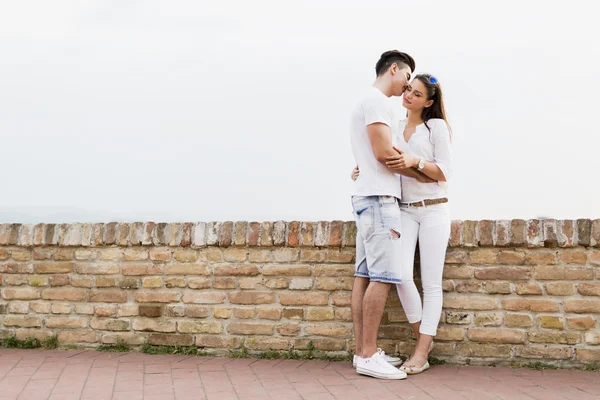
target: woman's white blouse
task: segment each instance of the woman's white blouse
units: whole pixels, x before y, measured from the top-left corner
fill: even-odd
[[[441,170],[446,178],[446,182],[430,183],[422,183],[413,178],[401,176],[402,192],[402,202],[415,202],[428,199],[434,199],[442,197],[447,197],[447,188],[452,176],[451,159],[451,139],[448,127],[444,120],[440,119],[430,119],[427,123],[429,130],[424,123],[417,126],[415,132],[407,143],[404,139],[404,130],[406,121],[400,121],[396,135],[396,144],[399,149],[428,161],[436,164]]]

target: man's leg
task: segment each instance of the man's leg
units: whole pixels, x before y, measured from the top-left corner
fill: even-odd
[[[355,355],[362,356],[363,319],[363,301],[366,290],[369,284],[369,279],[367,278],[355,276],[354,281],[351,299],[351,306],[355,340],[356,348]]]
[[[363,315],[362,324],[363,322],[362,355],[363,358],[368,358],[377,352],[377,340],[378,332],[388,295],[391,287],[391,283],[375,282],[370,282],[364,296],[362,308]]]

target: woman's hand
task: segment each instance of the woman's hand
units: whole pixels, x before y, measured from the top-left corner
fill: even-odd
[[[399,154],[392,156],[387,157],[386,165],[391,169],[395,171],[398,170],[403,170],[408,168],[412,168],[417,166],[419,162],[419,158],[415,156],[407,154],[394,146],[394,150]]]
[[[359,169],[356,165],[352,172],[351,177],[352,180],[355,181],[358,179],[359,175]]]

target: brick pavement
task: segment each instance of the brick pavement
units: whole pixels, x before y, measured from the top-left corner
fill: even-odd
[[[0,349],[0,400],[85,400],[170,400],[289,399],[323,400],[328,399],[375,399],[379,400],[396,399],[533,399],[548,400],[559,399],[600,400],[600,373],[568,370],[539,371],[524,369],[447,366],[437,366],[422,375],[410,377],[404,381],[382,381],[357,375],[348,362],[239,359],[170,355],[149,355],[138,353],[103,353],[90,350],[26,350]]]

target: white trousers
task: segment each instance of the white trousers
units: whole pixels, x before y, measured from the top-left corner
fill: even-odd
[[[442,280],[446,251],[450,234],[450,220],[447,203],[423,207],[402,207],[402,236],[402,283],[395,286],[409,322],[414,323],[421,321],[419,333],[435,336],[442,311]],[[417,241],[419,241],[421,278],[423,289],[423,303],[414,282],[414,260]]]

